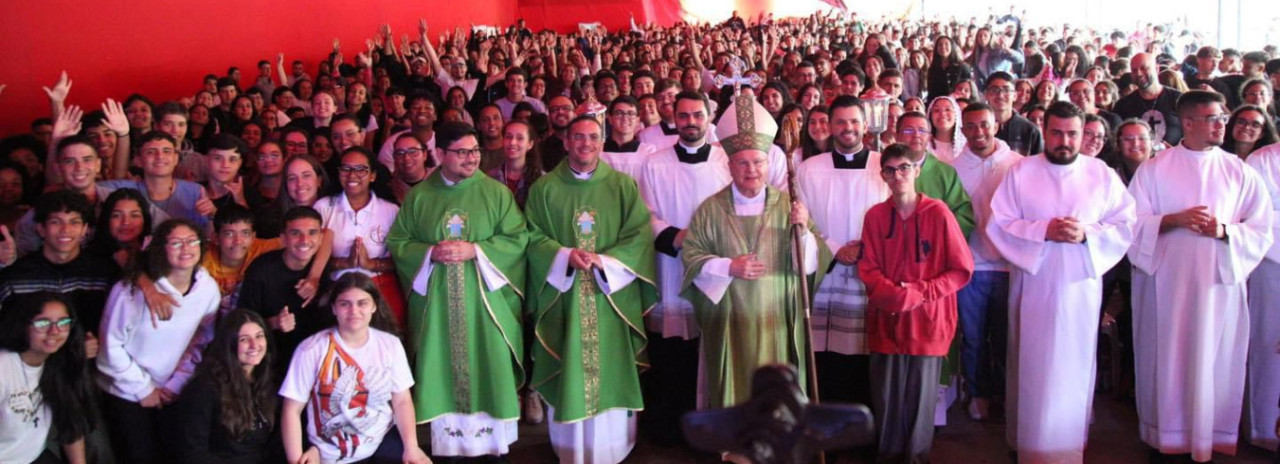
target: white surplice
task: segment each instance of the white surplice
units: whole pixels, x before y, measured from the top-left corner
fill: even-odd
[[[1280,142],[1255,151],[1246,159],[1246,163],[1258,172],[1270,195],[1273,211],[1272,231],[1273,242],[1264,259],[1248,280],[1248,289],[1251,324],[1251,332],[1248,369],[1250,414],[1249,439],[1254,445],[1274,450],[1280,445],[1273,428],[1280,413],[1277,400],[1280,396]]]
[[[1096,350],[1103,275],[1123,257],[1131,242],[1135,220],[1134,202],[1113,170],[1100,160],[1079,155],[1070,165],[1055,165],[1040,154],[1013,164],[991,198],[991,218],[986,230],[991,243],[1010,264],[1007,399],[1007,438],[1022,462],[1083,462],[1096,370]],[[1045,236],[1050,220],[1062,217],[1075,217],[1085,229],[1085,241],[1081,244],[1046,241]]]
[[[1142,440],[1165,453],[1190,453],[1196,461],[1208,461],[1214,452],[1235,453],[1244,389],[1246,355],[1249,336],[1249,315],[1246,303],[1246,281],[1271,244],[1272,209],[1259,175],[1235,156],[1215,147],[1207,151],[1193,151],[1180,145],[1166,150],[1140,165],[1128,188],[1136,200],[1138,219],[1134,242],[1128,254],[1132,267],[1137,402]],[[1160,233],[1162,216],[1179,212],[1195,206],[1203,206],[1226,227],[1227,240],[1219,240],[1179,228]]]
[[[620,152],[602,151],[600,154],[600,159],[608,164],[615,170],[623,173],[638,181],[640,172],[649,157],[657,151],[657,148],[653,145],[641,142],[637,150],[633,152]]]
[[[614,409],[603,412],[580,421],[565,423],[555,422],[555,408],[547,405],[547,413],[549,438],[560,464],[616,464],[622,462],[629,454],[636,444],[637,418],[635,411],[620,409]]]
[[[825,153],[811,157],[798,167],[798,193],[832,253],[836,253],[848,242],[861,239],[864,217],[867,210],[889,197],[889,189],[879,175],[880,153],[868,151],[866,165],[863,169],[837,168],[833,157],[838,156],[851,163],[854,154]],[[830,351],[847,355],[868,354],[865,327],[867,300],[865,287],[859,277],[856,265],[850,266],[833,261],[834,266],[827,274],[815,293],[812,308],[812,346],[815,351]]]
[[[731,182],[727,157],[721,147],[713,145],[706,161],[698,163],[682,163],[675,150],[684,147],[672,146],[655,152],[642,167],[637,178],[641,194],[652,214],[651,223],[655,237],[669,228],[686,229],[697,207],[708,197],[720,191]],[[684,266],[680,257],[658,252],[656,258],[659,301],[645,318],[648,329],[665,337],[677,337],[688,340],[698,337],[700,333],[694,317],[692,304],[680,296],[684,275]]]

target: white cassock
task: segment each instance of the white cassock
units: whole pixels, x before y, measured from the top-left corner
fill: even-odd
[[[662,149],[651,155],[641,169],[637,179],[642,197],[649,208],[654,235],[660,242],[666,239],[662,233],[673,234],[687,227],[696,208],[708,197],[724,189],[731,181],[726,154],[720,146],[708,143],[699,149],[707,150],[706,161],[694,163],[682,162],[676,150],[686,150],[683,146],[676,145]],[[656,257],[659,301],[645,318],[648,329],[665,337],[676,337],[688,340],[699,337],[700,333],[694,317],[692,304],[680,296],[684,275],[684,265],[676,250],[658,250]]]
[[[1210,459],[1213,451],[1235,454],[1244,388],[1245,366],[1250,328],[1246,297],[1246,280],[1271,244],[1271,205],[1258,174],[1236,157],[1216,147],[1203,153],[1178,146],[1165,150],[1140,166],[1128,188],[1136,200],[1139,221],[1129,259],[1133,265],[1132,280],[1137,399],[1141,438],[1165,454],[1190,453],[1197,462]],[[1214,239],[1181,228],[1160,233],[1162,215],[1180,212],[1195,206],[1203,206],[1226,227],[1227,240]]]
[[[850,241],[860,241],[865,213],[873,206],[884,201],[889,196],[889,189],[879,175],[880,153],[865,150],[856,154],[825,153],[811,157],[798,167],[798,193],[833,254]],[[858,268],[833,261],[833,268],[825,277],[815,293],[812,308],[812,346],[815,351],[829,351],[847,355],[868,354],[865,327],[867,300],[865,286],[858,276]]]
[[[1096,370],[1096,349],[1100,315],[1103,274],[1119,262],[1130,245],[1135,221],[1134,202],[1115,172],[1100,160],[1079,155],[1070,165],[1055,165],[1040,154],[1013,164],[991,198],[991,218],[986,230],[990,241],[1010,265],[1007,405],[1009,445],[1018,453],[1019,462],[1083,462]],[[1085,242],[1080,244],[1045,241],[1046,230],[1052,218],[1075,217],[1085,229]]]
[[[639,182],[639,175],[642,168],[650,156],[656,152],[657,148],[653,145],[634,140],[631,144],[616,146],[611,143],[606,143],[605,148],[600,155],[600,159],[608,164],[615,170],[626,174]]]
[[[660,150],[674,146],[679,140],[679,132],[677,128],[674,124],[670,125],[660,121],[660,122],[641,130],[637,137],[643,143],[647,143],[653,145]],[[716,126],[709,123],[706,135],[706,141],[710,143],[714,143],[719,141],[716,131]]]
[[[1280,143],[1276,143],[1251,153],[1245,162],[1258,172],[1270,195],[1273,210],[1272,230],[1273,242],[1264,259],[1253,272],[1248,281],[1248,290],[1251,325],[1251,332],[1248,370],[1250,415],[1249,438],[1254,445],[1277,451],[1278,440],[1274,433],[1274,427],[1280,411],[1277,401],[1280,396],[1280,210],[1280,160]]]

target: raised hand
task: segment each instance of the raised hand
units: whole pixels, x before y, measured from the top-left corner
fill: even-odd
[[[77,105],[71,105],[62,112],[58,114],[54,121],[51,139],[55,141],[70,137],[80,132],[82,125],[82,120],[83,112]]]
[[[85,334],[85,341],[84,354],[86,359],[95,359],[100,350],[100,343],[92,331],[87,331]]]
[[[285,62],[285,58],[284,54],[282,52],[278,53],[276,61],[277,65],[282,66],[283,66],[284,62]]]
[[[117,134],[117,136],[125,136],[129,134],[130,128],[128,120],[121,103],[117,102],[112,99],[108,98],[106,102],[102,105],[102,109],[105,115],[108,128]]]
[[[333,41],[333,52],[337,53],[338,52],[340,51],[340,40],[336,37]]]
[[[419,27],[419,32],[422,36],[426,36],[428,31],[428,27],[427,22],[425,18],[420,18],[418,25]]]
[[[62,71],[59,79],[54,85],[52,89],[48,87],[42,87],[52,102],[64,102],[72,85],[72,82],[67,75],[66,71]]]
[[[268,319],[268,323],[272,328],[280,331],[286,333],[293,331],[296,327],[296,316],[290,312],[288,306],[285,306],[276,317],[274,316]]]

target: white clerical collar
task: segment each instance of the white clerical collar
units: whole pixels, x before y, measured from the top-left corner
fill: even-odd
[[[677,145],[684,150],[685,153],[689,154],[693,154],[698,152],[702,147],[706,145],[705,137],[702,144],[700,144],[696,147],[691,147],[683,143],[683,141],[678,141]]]
[[[445,182],[446,186],[453,186],[461,182],[462,180],[457,181],[453,181],[448,178],[449,177],[442,172],[441,173],[441,177],[444,182]]]
[[[734,204],[744,206],[762,204],[766,201],[766,195],[767,187],[761,188],[759,192],[753,197],[746,197],[736,186],[731,184],[733,194]]]
[[[832,150],[835,155],[841,156],[848,162],[852,162],[857,155],[864,152],[868,152],[866,147],[860,147],[860,148],[850,153],[842,153],[837,150]]]
[[[597,169],[593,169],[587,172],[580,172],[570,167],[570,170],[574,177],[579,180],[589,180],[593,175],[596,170]]]

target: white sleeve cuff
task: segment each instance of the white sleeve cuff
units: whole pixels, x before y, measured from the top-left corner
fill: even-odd
[[[488,258],[480,247],[476,245],[475,249],[476,255],[476,264],[490,292],[498,290],[509,283],[508,281],[492,262]]]
[[[816,272],[818,265],[818,247],[815,236],[809,230],[805,230],[802,240],[802,244],[804,253],[804,273],[807,275]]]
[[[712,259],[705,264],[698,276],[694,278],[693,283],[697,287],[705,294],[712,303],[718,304],[727,291],[728,287],[733,280],[729,273],[730,266],[733,261],[729,258],[725,258],[721,257]]]
[[[431,257],[434,246],[428,248],[424,256],[424,261],[422,266],[414,278],[412,284],[412,290],[417,293],[426,297],[427,294],[429,279],[434,266]]]
[[[568,260],[571,249],[562,247],[558,252],[552,263],[547,276],[547,283],[554,287],[562,293],[568,291],[572,286],[576,270],[570,270],[568,266]]]
[[[626,287],[635,280],[637,276],[628,268],[616,259],[606,255],[600,254],[599,257],[604,266],[603,270],[597,270],[595,276],[599,287],[603,290],[606,295],[610,295]]]

